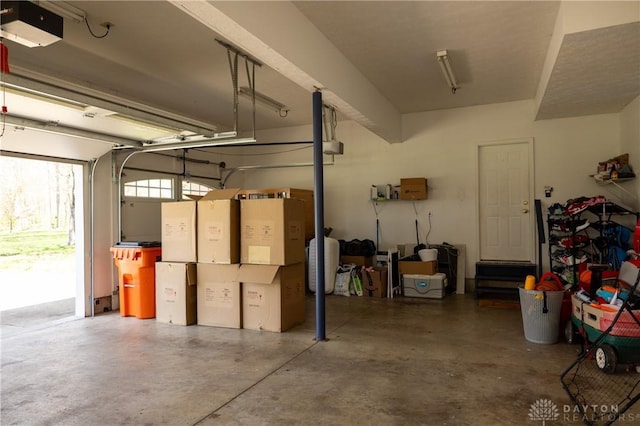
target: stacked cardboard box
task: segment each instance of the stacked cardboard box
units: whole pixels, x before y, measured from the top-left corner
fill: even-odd
[[[281,332],[305,321],[305,223],[304,202],[298,199],[284,198],[274,199],[249,199],[241,200],[241,264],[238,279],[242,284],[242,305],[243,327],[249,329]]]
[[[305,204],[302,200],[291,198],[257,199],[237,200],[238,189],[212,191],[197,201],[162,203],[163,249],[170,257],[158,263],[157,307],[163,313],[157,320],[175,324],[190,324],[196,322],[200,325],[236,328],[244,328],[280,332],[305,321]]]
[[[197,269],[198,273],[197,298],[198,313],[197,318],[198,325],[234,328],[242,328],[242,310],[241,285],[238,279],[239,264],[226,264],[198,263]]]
[[[234,328],[242,328],[242,316],[241,285],[238,279],[238,275],[240,255],[240,210],[239,201],[235,199],[238,189],[227,189],[211,191],[198,201],[198,325]]]
[[[160,322],[178,325],[190,325],[195,324],[197,319],[196,290],[196,264],[187,262],[173,262],[163,261],[156,263],[156,320]]]
[[[156,272],[155,277],[155,294],[156,320],[160,322],[181,325],[191,325],[196,323],[196,282],[197,238],[196,231],[197,205],[195,201],[167,202],[161,204],[161,225],[162,261],[155,264]]]
[[[304,200],[305,220],[305,237],[306,241],[310,241],[315,236],[314,221],[314,194],[313,190],[284,187],[277,188],[251,189],[245,189],[238,191],[237,198],[241,200],[244,199],[282,198],[292,198]]]
[[[240,327],[240,288],[237,279],[239,256],[239,202],[235,198],[238,189],[212,191],[196,200],[163,203],[161,216],[162,232],[163,261],[157,264],[156,295],[157,321],[187,325],[195,324]],[[217,267],[212,279],[211,263]],[[182,269],[182,273],[175,272]]]

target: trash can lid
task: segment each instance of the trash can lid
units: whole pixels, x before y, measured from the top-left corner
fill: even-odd
[[[145,248],[152,247],[159,247],[161,246],[161,242],[157,241],[120,241],[115,244],[114,247],[141,247]]]

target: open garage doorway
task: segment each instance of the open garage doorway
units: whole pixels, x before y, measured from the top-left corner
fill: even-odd
[[[4,336],[55,321],[60,321],[76,315],[76,297],[82,298],[83,283],[78,283],[78,271],[84,267],[76,259],[82,259],[82,254],[77,252],[83,244],[76,245],[76,231],[82,228],[82,200],[77,199],[82,192],[83,172],[82,165],[62,162],[30,159],[2,155],[0,159],[0,314],[2,318],[2,332]]]

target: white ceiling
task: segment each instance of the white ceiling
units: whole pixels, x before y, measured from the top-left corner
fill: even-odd
[[[93,33],[104,33],[103,21],[114,24],[105,38],[94,38],[84,23],[65,18],[63,40],[46,47],[28,48],[6,40],[12,74],[5,79],[25,84],[24,77],[46,80],[68,89],[114,99],[123,98],[148,107],[149,111],[213,125],[220,131],[233,129],[233,95],[227,52],[215,39],[225,40],[265,64],[256,70],[256,89],[288,106],[290,113],[284,118],[268,109],[257,106],[257,129],[311,124],[311,93],[320,86],[326,102],[337,106],[341,118],[354,120],[391,142],[400,142],[400,114],[528,99],[536,99],[537,120],[617,112],[640,94],[640,2],[589,2],[580,10],[581,2],[571,2],[570,8],[553,1],[394,1],[202,2],[174,0],[168,1],[66,1],[85,12]],[[6,102],[9,114],[139,140],[168,136],[176,131],[113,123],[114,116],[88,118],[84,108],[93,103],[83,97],[78,104],[37,105],[10,90]],[[447,87],[436,60],[436,50],[447,49],[461,88],[453,95]],[[251,129],[250,102],[241,98],[240,132]],[[598,3],[622,15],[609,17],[597,9]],[[244,61],[240,61],[239,86],[246,86]]]

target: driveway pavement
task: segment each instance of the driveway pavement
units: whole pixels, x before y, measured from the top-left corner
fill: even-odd
[[[36,259],[27,259],[23,256],[11,256],[0,258],[0,311],[41,304],[75,297],[76,276],[75,254],[66,255],[51,255],[41,256]]]

